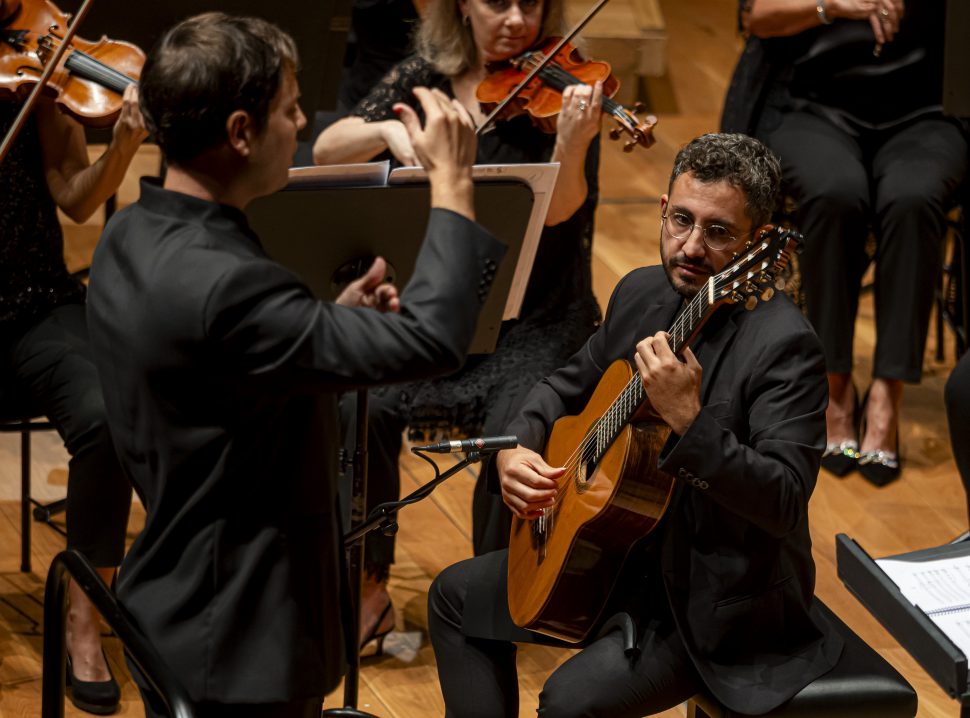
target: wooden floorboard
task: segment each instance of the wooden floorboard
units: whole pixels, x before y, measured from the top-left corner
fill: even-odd
[[[943,363],[928,359],[924,383],[907,389],[903,405],[902,453],[905,461],[902,479],[880,490],[853,474],[842,480],[822,472],[809,510],[818,574],[817,593],[832,609],[906,677],[918,691],[921,717],[940,718],[957,715],[957,706],[841,584],[836,574],[834,535],[847,532],[875,557],[941,544],[967,529],[966,500],[952,460],[942,402],[942,388],[953,363],[951,346]],[[734,32],[736,0],[660,0],[668,35],[668,74],[643,82],[650,111],[658,116],[655,147],[626,154],[604,137],[593,264],[594,291],[604,305],[618,279],[632,268],[658,261],[659,198],[666,190],[671,163],[678,148],[694,136],[716,129],[723,97],[741,44]],[[364,660],[361,676],[360,707],[382,718],[424,718],[443,713],[432,652],[427,641],[427,589],[435,575],[447,566],[471,554],[470,502],[476,470],[466,470],[439,487],[431,499],[403,510],[391,583],[397,626],[385,644],[385,656]],[[17,437],[3,434],[0,438],[0,644],[0,718],[39,715],[43,578],[51,558],[63,545],[63,538],[47,527],[34,524],[33,574],[19,573],[19,446]],[[520,652],[520,716],[535,715],[536,698],[545,679],[570,653],[531,645]],[[53,432],[34,436],[34,492],[48,500],[63,495],[66,457]],[[861,390],[867,385],[874,339],[873,311],[869,298],[863,301],[856,329],[856,381]],[[122,716],[143,716],[137,693],[126,673],[117,640],[105,638],[109,659],[123,686]],[[71,266],[83,266],[98,235],[97,224],[68,229],[68,255]],[[410,492],[433,477],[428,465],[409,454],[402,454],[402,492]],[[137,197],[137,176],[154,172],[158,153],[146,148],[119,194],[122,205]],[[129,537],[135,536],[144,519],[139,506],[134,508]],[[681,708],[662,714],[668,718],[684,715]],[[339,705],[340,692],[334,693],[327,705]],[[67,716],[85,715],[68,706]],[[453,460],[445,456],[443,469]]]

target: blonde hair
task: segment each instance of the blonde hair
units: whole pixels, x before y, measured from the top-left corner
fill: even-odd
[[[477,64],[478,58],[471,27],[464,23],[458,0],[431,0],[416,33],[414,42],[417,53],[431,64],[436,70],[449,77],[454,77]],[[543,0],[543,20],[538,40],[563,33],[562,0]]]

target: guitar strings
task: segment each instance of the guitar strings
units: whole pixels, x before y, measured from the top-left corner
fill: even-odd
[[[558,505],[562,497],[576,478],[579,465],[592,459],[595,454],[595,445],[602,430],[612,426],[617,431],[604,448],[603,453],[613,443],[629,415],[620,423],[621,407],[625,406],[631,416],[643,401],[643,396],[636,395],[643,392],[642,382],[638,370],[634,374],[600,419],[596,421],[564,464],[566,470],[557,482],[557,492],[551,509]],[[670,337],[668,343],[675,352],[683,349],[682,345],[704,313],[707,303],[707,292],[699,291],[689,302],[675,320],[668,333]],[[607,435],[615,433],[608,430]]]
[[[756,272],[761,273],[773,264],[776,271],[780,271],[788,261],[788,238],[791,232],[775,228],[773,240],[762,237],[761,245],[750,250],[712,278],[713,286],[709,285],[707,293],[699,291],[677,317],[668,333],[670,337],[668,343],[675,353],[679,352],[699,325],[705,314],[717,306],[712,297],[724,295],[724,279],[738,287],[741,283],[736,277],[746,274],[749,281]],[[614,426],[617,431],[603,451],[604,455],[629,419],[639,407],[645,397],[636,395],[644,391],[638,370],[634,374],[601,418],[595,422],[578,446],[564,464],[566,470],[557,482],[557,491],[552,505],[544,509],[536,524],[541,531],[543,543],[547,531],[551,531],[556,511],[564,495],[575,479],[580,458],[587,462],[596,452],[590,453],[590,448],[607,420],[614,423],[619,417],[619,406],[623,406],[629,411],[622,421]],[[759,256],[766,252],[777,239],[782,245],[773,262],[761,260]],[[712,301],[706,301],[709,294]]]
[[[770,248],[772,241],[764,240],[757,247],[751,248],[748,252],[712,278],[714,291],[698,291],[676,318],[668,333],[670,337],[669,345],[675,353],[682,350],[687,338],[691,336],[705,314],[715,303],[708,301],[708,294],[718,295],[723,292],[723,282],[731,276],[735,277],[746,274],[749,279],[752,275],[751,269],[761,262],[760,272],[771,264],[757,258]],[[596,453],[590,450],[606,421],[616,421],[620,403],[643,386],[638,371],[633,376],[601,418],[596,421],[564,464],[566,470],[557,482],[557,491],[553,504],[549,509],[554,509],[575,479],[580,461],[587,462]],[[636,397],[634,410],[639,407],[642,397]],[[739,280],[730,278],[729,284]],[[608,444],[612,445],[615,435]]]

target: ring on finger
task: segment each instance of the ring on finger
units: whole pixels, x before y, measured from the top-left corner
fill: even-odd
[[[580,112],[584,112],[587,108],[588,107],[588,103],[584,100],[579,100],[578,104],[578,108]]]
[[[889,15],[889,10],[885,8],[884,8],[880,10],[882,17],[888,17]]]

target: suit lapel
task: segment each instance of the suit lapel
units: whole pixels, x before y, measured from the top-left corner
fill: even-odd
[[[691,346],[703,370],[701,392],[702,403],[706,403],[709,398],[711,381],[717,374],[717,370],[725,355],[728,346],[737,330],[737,319],[738,313],[733,305],[718,307],[713,315],[701,329],[699,335],[694,341]]]
[[[671,326],[684,301],[671,287],[664,276],[664,289],[656,301],[644,305],[640,320],[636,328],[635,343],[660,331],[667,331]]]

